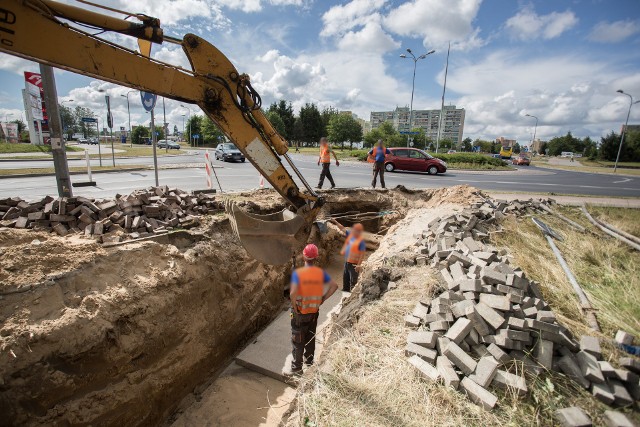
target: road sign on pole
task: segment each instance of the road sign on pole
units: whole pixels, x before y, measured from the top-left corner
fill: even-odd
[[[140,91],[141,100],[143,107],[147,112],[151,112],[155,107],[156,102],[157,98],[157,95],[147,92]]]
[[[85,123],[97,123],[97,119],[96,118],[88,117],[85,117],[81,118],[81,121]]]

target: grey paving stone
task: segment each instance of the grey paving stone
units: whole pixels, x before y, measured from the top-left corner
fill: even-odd
[[[498,400],[497,396],[492,393],[475,382],[468,377],[464,377],[460,384],[460,385],[464,390],[471,401],[486,410],[492,410],[496,405]]]
[[[591,427],[592,425],[591,419],[589,417],[581,408],[577,407],[570,407],[566,408],[560,409],[555,412],[557,420],[562,426],[567,427]]]

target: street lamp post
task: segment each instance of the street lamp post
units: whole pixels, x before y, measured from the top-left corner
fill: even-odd
[[[530,114],[526,114],[525,116],[535,118],[536,122],[535,122],[533,138],[532,139],[530,149],[532,149],[534,141],[535,141],[537,129],[538,121],[538,117],[535,116]]]
[[[190,122],[191,114],[191,109],[181,104],[180,103],[180,107],[187,109],[189,111],[188,120],[189,138],[189,144],[192,145],[192,138],[193,140],[191,133],[191,120]],[[184,124],[183,126],[183,133],[184,131]]]
[[[182,115],[182,136],[184,140],[185,128],[185,116],[187,115],[183,114]]]
[[[632,95],[626,93],[622,90],[617,90],[618,93],[626,95],[630,98],[630,102],[628,112],[625,123],[625,125],[622,131],[621,138],[617,155],[614,167],[614,174],[616,171],[620,156],[623,143],[628,125],[628,123],[632,106],[640,101],[634,101]]]
[[[128,119],[129,134],[130,142],[130,147],[132,147],[132,140],[131,135],[132,131],[131,127],[130,108],[129,100],[128,98],[129,94],[133,92],[138,92],[135,90],[131,90],[126,93],[126,95],[122,95],[122,94],[119,96],[126,97],[127,101]]]
[[[415,78],[416,74],[417,62],[422,59],[425,59],[428,55],[433,54],[435,50],[430,51],[417,57],[413,53],[411,49],[407,48],[406,50],[411,56],[410,58],[405,54],[401,54],[400,57],[404,59],[411,59],[414,61],[414,65],[412,85],[411,101],[410,105],[409,128],[409,132],[411,132],[413,128],[412,126],[413,122],[412,117],[413,119],[413,104],[415,84]],[[407,139],[407,146],[409,146],[409,139]]]

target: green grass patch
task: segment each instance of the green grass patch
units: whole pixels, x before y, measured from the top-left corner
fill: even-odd
[[[46,175],[55,173],[55,168],[22,168],[20,169],[0,169],[0,176],[8,176],[29,174],[30,175]],[[145,165],[128,165],[124,166],[92,166],[92,172],[101,171],[115,171],[138,170],[141,168],[152,169],[152,167]],[[73,172],[87,173],[86,167],[70,167],[68,171]]]
[[[35,145],[28,143],[12,143],[0,142],[0,154],[21,153],[52,153],[51,145]],[[66,146],[66,152],[82,151],[82,149],[72,146]]]

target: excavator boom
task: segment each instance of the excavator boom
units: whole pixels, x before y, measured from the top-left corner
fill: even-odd
[[[277,218],[245,213],[232,205],[228,208],[233,226],[246,249],[261,262],[281,265],[289,260],[295,247],[308,232],[310,225],[322,202],[303,178],[287,154],[288,144],[275,130],[260,109],[261,99],[251,86],[248,75],[239,73],[225,55],[205,40],[193,34],[186,34],[181,40],[163,35],[159,20],[140,14],[124,13],[140,23],[94,12],[52,0],[3,0],[0,4],[0,51],[77,73],[184,102],[198,105],[218,126],[265,178],[291,205],[295,213],[283,213]],[[90,34],[74,24],[86,25],[108,31],[116,32],[156,43],[168,42],[180,44],[191,65],[191,70],[152,59],[137,52]],[[283,164],[281,158],[286,160],[308,191],[301,191]],[[272,246],[264,243],[265,239],[273,242]],[[279,236],[276,240],[266,236]]]

